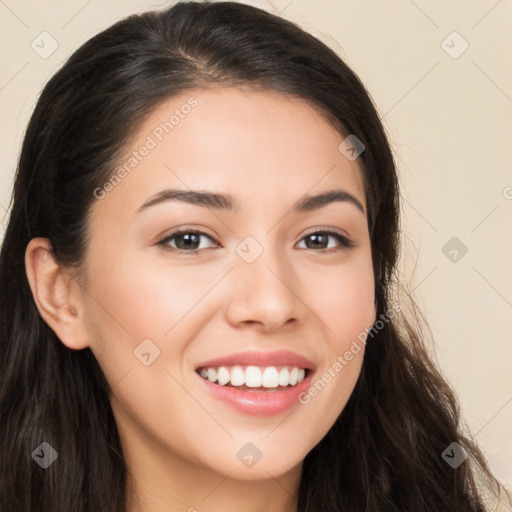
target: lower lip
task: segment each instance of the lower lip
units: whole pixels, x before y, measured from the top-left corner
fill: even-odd
[[[266,416],[275,415],[283,412],[300,403],[299,400],[299,395],[307,391],[310,386],[312,379],[313,372],[310,370],[308,375],[300,383],[295,386],[278,391],[249,391],[243,390],[230,386],[222,386],[211,382],[198,375],[198,377],[209,392],[217,399],[226,403],[235,409],[246,414],[258,416]]]

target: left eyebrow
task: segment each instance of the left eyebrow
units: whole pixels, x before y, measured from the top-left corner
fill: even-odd
[[[236,213],[241,210],[240,203],[230,195],[221,194],[207,191],[198,191],[174,189],[166,189],[152,196],[142,205],[137,209],[137,213],[154,205],[169,201],[175,200],[195,205],[218,210],[228,210]],[[361,213],[365,214],[365,209],[361,202],[354,196],[345,190],[339,189],[334,189],[314,195],[307,196],[299,200],[292,208],[292,213],[301,213],[313,211],[334,202],[347,202],[354,205]]]
[[[295,204],[292,210],[295,213],[299,213],[308,212],[322,207],[336,201],[343,202],[347,202],[353,204],[361,213],[365,214],[365,209],[361,202],[353,195],[346,191],[341,189],[334,189],[314,195],[305,197]]]

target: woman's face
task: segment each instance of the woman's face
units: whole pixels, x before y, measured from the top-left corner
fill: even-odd
[[[344,137],[306,103],[274,93],[227,89],[192,91],[164,102],[145,121],[113,179],[95,192],[89,227],[90,241],[83,269],[85,326],[90,346],[112,388],[111,401],[128,460],[159,460],[163,464],[198,467],[243,480],[274,477],[299,467],[306,454],[322,439],[346,405],[360,373],[364,350],[353,350],[354,342],[375,321],[374,282],[362,175],[357,160],[349,160],[338,148]],[[317,201],[308,198],[331,191],[343,192]],[[189,233],[172,237],[178,228]],[[343,244],[346,238],[353,242],[353,248]],[[350,360],[343,356],[351,350]]]

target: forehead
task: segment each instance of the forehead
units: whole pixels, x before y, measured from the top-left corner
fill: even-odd
[[[235,196],[241,206],[266,206],[287,203],[287,196],[294,202],[310,190],[326,189],[341,186],[366,205],[361,169],[356,161],[349,161],[338,148],[345,137],[320,113],[305,101],[274,92],[245,89],[211,89],[206,90],[191,90],[166,100],[157,106],[138,129],[118,167],[124,167],[123,177],[101,203],[118,201],[123,208],[136,207],[148,197],[167,187],[173,188],[218,190]]]

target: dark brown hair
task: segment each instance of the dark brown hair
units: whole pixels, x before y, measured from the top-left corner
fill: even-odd
[[[235,3],[181,2],[165,10],[134,15],[120,21],[83,44],[45,86],[28,125],[18,165],[9,220],[0,258],[0,509],[6,512],[125,512],[128,474],[109,398],[109,386],[90,349],[75,351],[66,348],[39,315],[26,278],[23,253],[33,237],[47,237],[57,262],[79,269],[87,246],[88,215],[95,189],[108,180],[128,142],[146,117],[164,100],[193,88],[247,86],[301,98],[328,117],[343,134],[354,134],[367,147],[359,158],[364,177],[375,280],[378,318],[389,310],[398,290],[396,267],[399,244],[399,198],[396,168],[383,127],[367,92],[353,71],[327,46],[292,23],[255,7]],[[322,441],[306,456],[298,495],[294,497],[298,511],[445,512],[482,512],[486,509],[476,483],[477,472],[494,481],[482,453],[460,430],[459,410],[455,396],[425,350],[420,323],[399,314],[368,340],[361,374],[346,407]],[[60,462],[44,470],[31,459],[31,453],[43,440],[57,449]],[[454,470],[440,455],[452,442],[456,441],[470,457]]]

